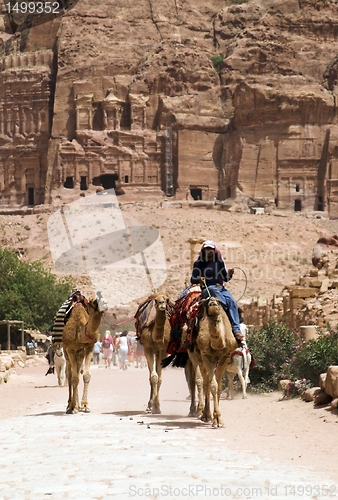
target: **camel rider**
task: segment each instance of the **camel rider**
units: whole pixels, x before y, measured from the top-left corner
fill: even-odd
[[[209,295],[217,297],[220,301],[229,318],[231,325],[233,334],[240,343],[242,338],[240,326],[240,322],[237,304],[231,293],[223,286],[223,283],[230,281],[234,273],[234,269],[226,270],[225,264],[220,250],[216,243],[211,240],[205,240],[202,245],[199,256],[194,264],[191,277],[191,284],[200,284],[202,289],[202,297],[206,299]]]

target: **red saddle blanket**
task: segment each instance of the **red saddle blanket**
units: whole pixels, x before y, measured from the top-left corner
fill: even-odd
[[[201,296],[201,288],[197,285],[192,287],[187,293],[176,301],[173,310],[170,320],[171,328],[171,337],[168,348],[168,354],[173,354],[184,351],[191,342],[194,321],[202,305]],[[182,340],[182,329],[185,324],[187,325],[188,329],[187,335]]]

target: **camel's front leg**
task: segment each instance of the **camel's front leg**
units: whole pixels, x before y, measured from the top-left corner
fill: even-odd
[[[234,398],[234,379],[235,373],[231,372],[227,372],[228,382],[227,394],[227,398],[233,400]]]
[[[191,404],[190,409],[189,416],[196,416],[197,418],[201,418],[204,409],[203,388],[203,380],[199,366],[193,354],[189,352],[189,359],[186,366],[189,376],[189,383],[187,379],[190,394],[191,396]],[[198,400],[198,404],[196,409],[195,388],[197,387]]]
[[[71,375],[71,366],[70,361],[67,354],[65,352],[66,364],[66,378],[68,386],[68,393],[69,393],[67,406],[66,411],[67,412],[70,407],[72,398],[72,394]]]
[[[162,382],[162,366],[161,362],[164,358],[166,355],[165,351],[161,351],[156,355],[155,353],[155,362],[157,377],[157,383],[154,384],[153,397],[152,413],[155,414],[161,414],[160,404],[159,393]]]
[[[211,380],[210,386],[210,390],[212,394],[214,407],[212,423],[212,426],[215,427],[223,426],[223,422],[221,418],[221,413],[219,409],[218,394],[218,385],[215,374],[213,374]]]
[[[197,366],[196,371],[196,377],[195,379],[197,388],[198,398],[198,405],[196,414],[197,418],[200,418],[203,413],[204,409],[203,385],[203,379],[200,368],[201,367]]]
[[[201,372],[203,380],[204,403],[204,409],[201,418],[201,420],[207,422],[211,420],[210,401],[210,376],[208,372],[208,371],[203,364],[200,367]]]
[[[188,416],[190,417],[191,416],[195,417],[196,415],[196,372],[194,367],[189,357],[188,360],[184,368],[185,376],[187,383],[189,391],[190,397],[191,402]]]
[[[152,350],[145,347],[144,352],[147,362],[149,373],[150,391],[150,395],[148,403],[146,410],[147,414],[152,412],[153,402],[155,394],[157,394],[157,389],[158,377],[155,368],[155,356]]]
[[[63,363],[61,367],[61,375],[60,373],[61,381],[61,385],[63,386],[65,385],[67,381],[66,376],[66,364],[64,360],[63,359]]]
[[[78,402],[78,394],[79,376],[79,372],[77,368],[77,363],[76,354],[73,352],[68,352],[67,366],[67,370],[69,390],[69,396],[67,408],[66,413],[70,414],[77,413],[79,405]]]
[[[58,366],[57,365],[56,372],[57,370],[57,375],[58,385],[61,386],[63,385],[62,374],[62,365]]]
[[[80,411],[88,413],[90,412],[90,410],[88,406],[88,391],[89,385],[91,378],[90,370],[90,366],[93,350],[93,346],[92,346],[85,348],[85,363],[83,377],[84,386],[82,399],[80,409]],[[81,368],[83,361],[83,357],[80,362],[80,366],[79,369]]]

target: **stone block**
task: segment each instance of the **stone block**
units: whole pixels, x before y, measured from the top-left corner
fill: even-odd
[[[322,279],[322,283],[319,291],[321,294],[327,292],[329,288],[330,282],[331,281],[327,278],[323,280]]]
[[[308,286],[311,287],[320,288],[322,285],[322,281],[317,279],[318,280],[309,280],[309,282]]]
[[[292,308],[295,309],[296,309],[303,306],[304,304],[304,299],[300,298],[293,298],[291,304],[292,304]]]
[[[251,207],[250,209],[250,213],[257,215],[261,215],[265,213],[265,211],[264,207]]]
[[[322,391],[325,391],[325,387],[326,373],[322,373],[319,378],[319,385]]]
[[[327,371],[326,373],[325,388],[325,392],[333,398],[338,398],[338,366],[330,366]]]
[[[318,277],[318,269],[311,269],[309,273],[310,275],[310,277]]]
[[[5,372],[9,370],[15,366],[14,362],[11,356],[7,354],[0,354],[0,372]]]
[[[333,410],[337,410],[338,408],[338,398],[337,398],[333,400],[332,400],[330,404],[330,405]]]
[[[162,207],[165,208],[182,208],[182,203],[179,202],[163,201],[161,204]]]
[[[321,390],[317,392],[316,392],[314,396],[314,404],[317,405],[326,405],[330,403],[332,399],[332,397],[325,392]]]
[[[313,340],[317,339],[318,335],[316,326],[312,325],[307,325],[309,326],[300,326],[300,330],[306,341]]]
[[[311,402],[315,400],[314,399],[315,395],[323,391],[321,391],[320,387],[313,387],[308,389],[303,393],[302,398],[303,400],[307,402]]]
[[[291,298],[306,298],[315,296],[317,294],[317,290],[316,288],[308,287],[304,287],[300,288],[291,288],[290,293]]]
[[[278,386],[280,391],[284,391],[287,387],[290,382],[290,380],[284,379],[285,380],[280,380]]]

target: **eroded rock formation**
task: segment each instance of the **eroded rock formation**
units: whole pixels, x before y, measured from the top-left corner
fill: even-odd
[[[124,0],[117,3],[109,0],[101,7],[88,0],[82,0],[63,18],[11,35],[3,10],[0,83],[0,176],[1,202],[3,206],[63,202],[99,187],[159,193],[185,198],[188,190],[197,199],[223,199],[241,197],[285,209],[327,211],[332,215],[338,215],[338,164],[336,100],[338,69],[338,15],[335,0],[252,0],[239,4],[236,0],[186,1],[141,0],[133,4]]]

